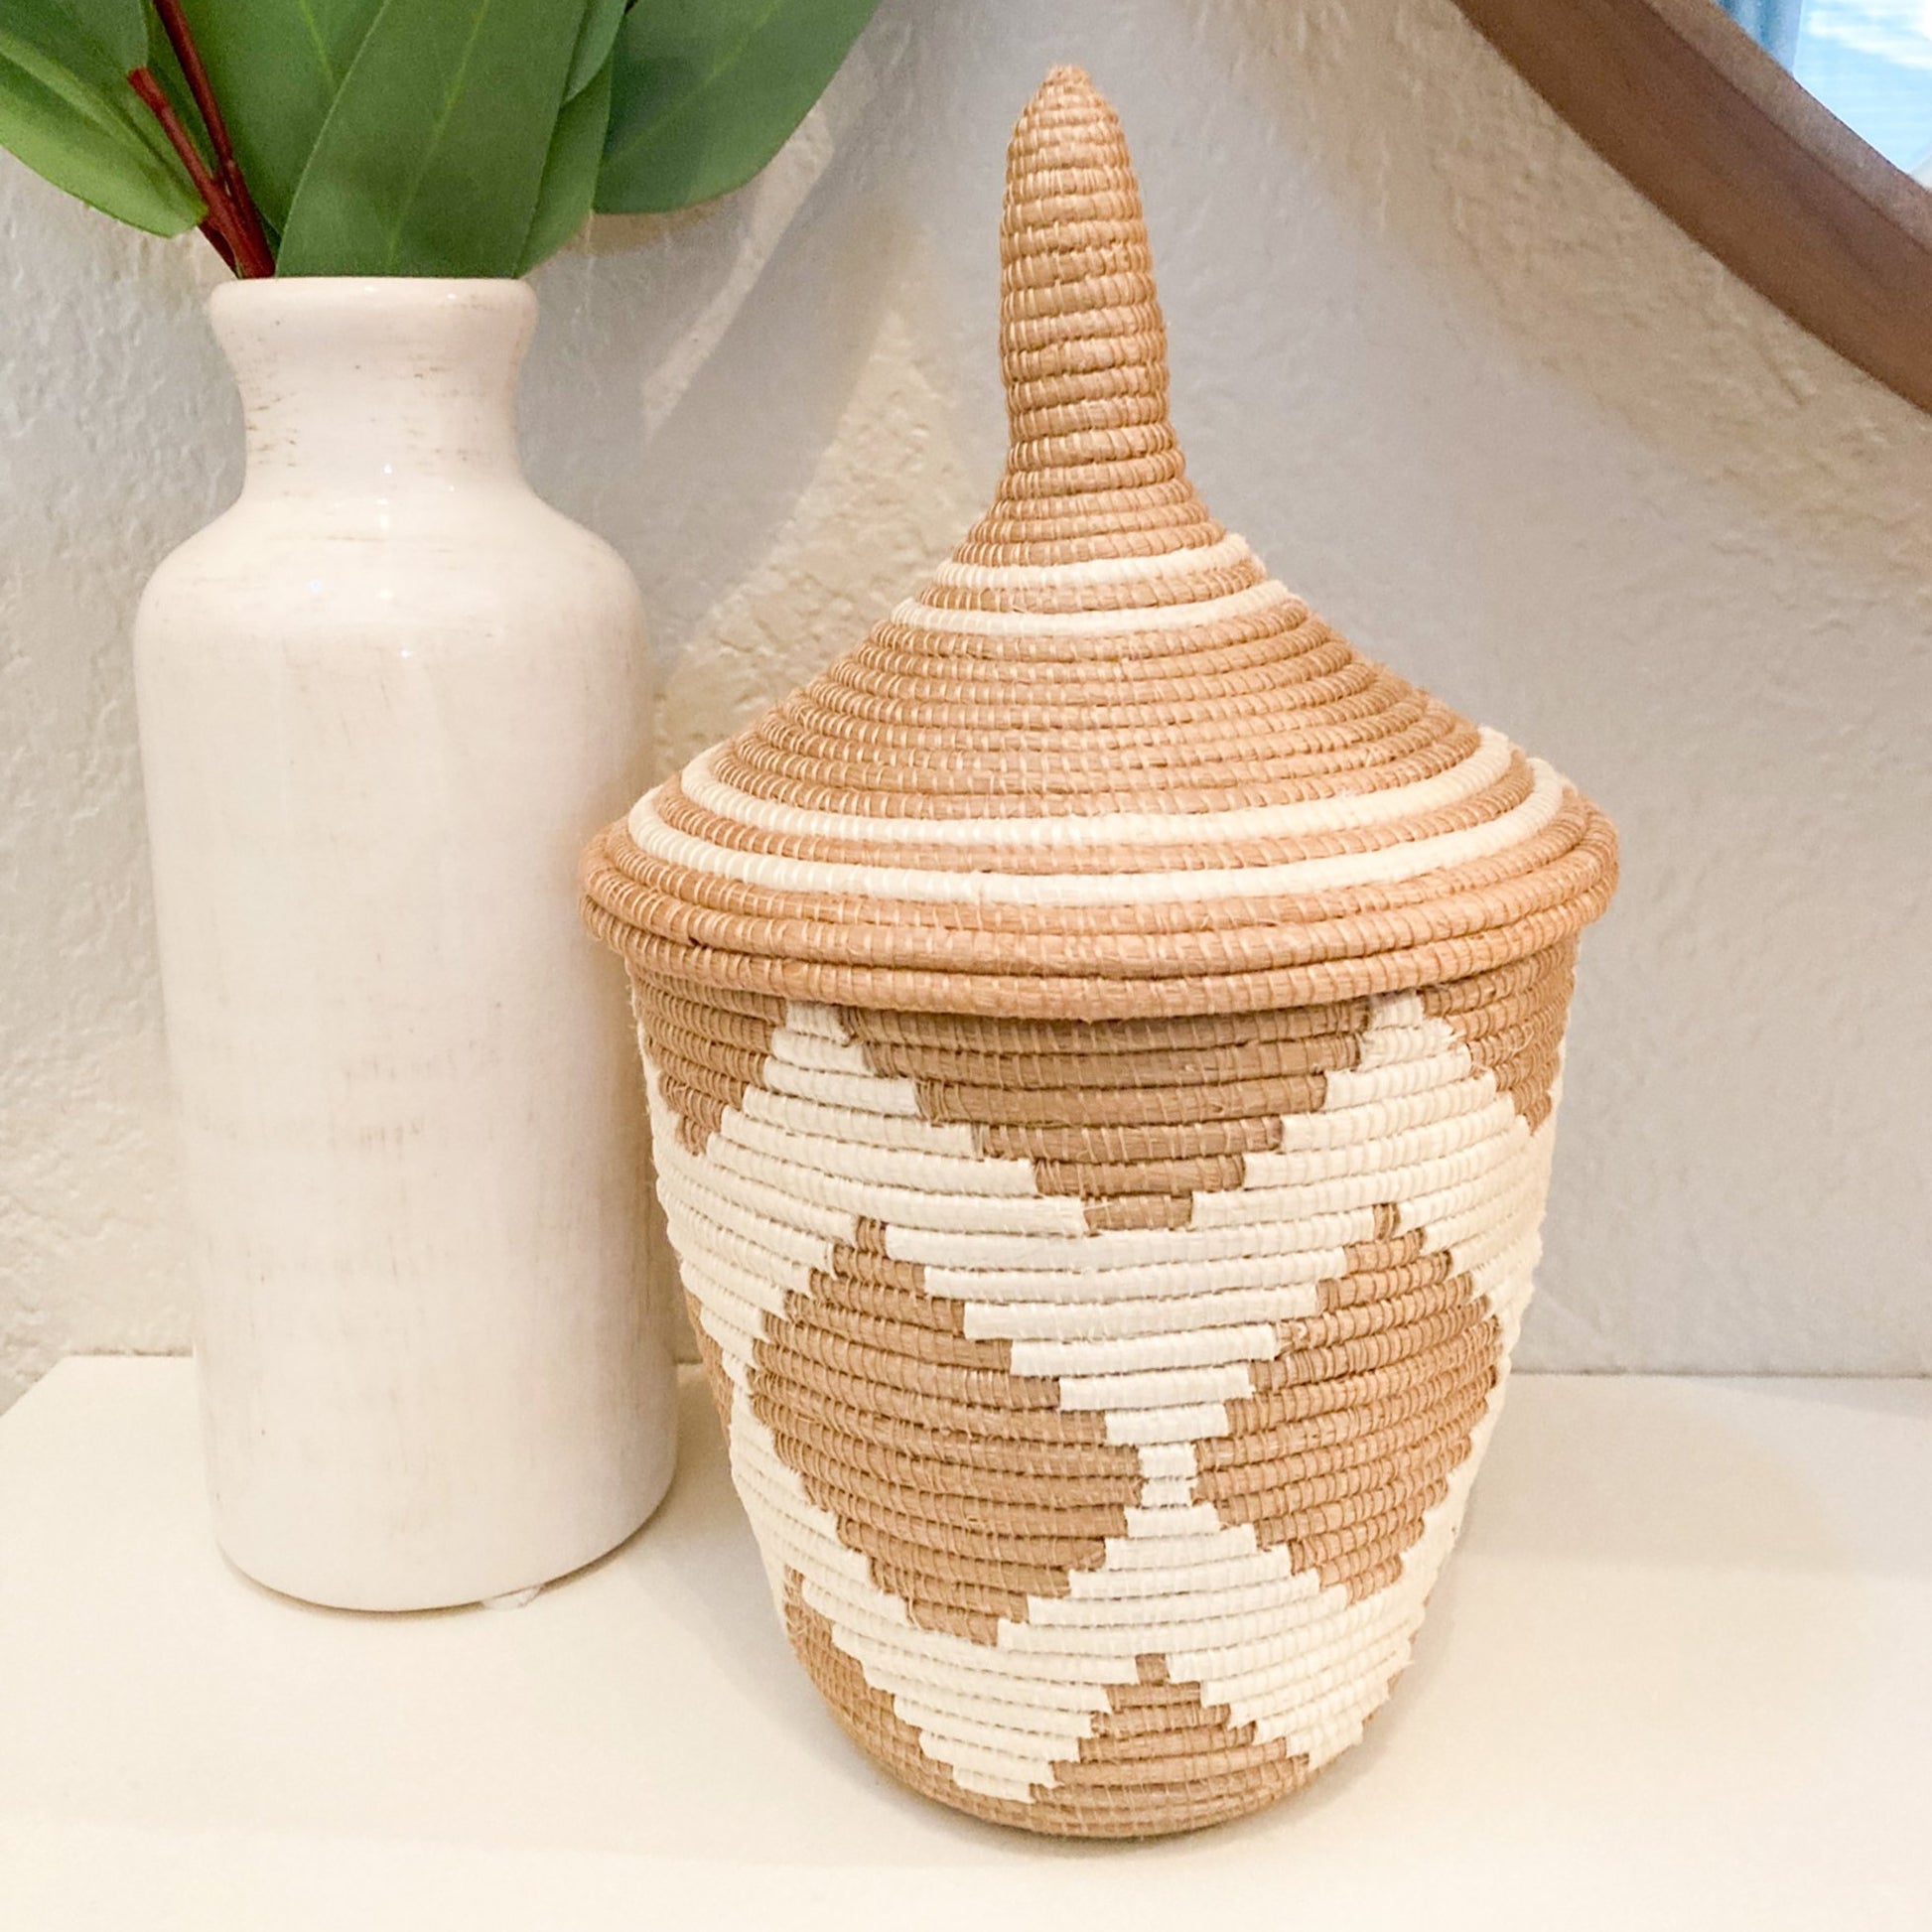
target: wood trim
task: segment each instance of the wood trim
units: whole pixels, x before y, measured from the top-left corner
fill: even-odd
[[[1932,409],[1932,193],[1887,161],[1818,102],[1712,0],[1455,0],[1465,16],[1598,153],[1732,271],[1860,367],[1921,407]]]

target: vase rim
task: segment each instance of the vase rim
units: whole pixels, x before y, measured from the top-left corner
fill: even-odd
[[[281,276],[226,281],[210,291],[209,306],[212,311],[276,307],[356,310],[516,310],[535,306],[535,291],[524,278],[381,276]]]

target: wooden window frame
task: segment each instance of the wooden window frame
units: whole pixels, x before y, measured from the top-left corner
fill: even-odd
[[[1819,103],[1712,0],[1455,0],[1465,16],[1582,136],[1658,207],[1751,286],[1860,367],[1922,408],[1932,409],[1932,193],[1890,163]]]

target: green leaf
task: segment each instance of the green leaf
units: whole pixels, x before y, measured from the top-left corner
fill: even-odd
[[[101,50],[114,73],[123,76],[146,60],[148,11],[143,0],[14,0],[7,11],[26,17],[52,12],[65,14],[81,33]]]
[[[76,86],[88,96],[91,111],[125,123],[186,193],[193,194],[186,173],[161,130],[128,84],[127,76],[146,57],[145,0],[7,0],[13,17],[4,30],[26,53],[18,57],[67,98]],[[55,80],[48,62],[66,77]]]
[[[645,0],[627,16],[619,38],[613,113],[597,195],[599,208],[626,211],[666,211],[712,198],[744,184],[768,162],[815,102],[875,10],[877,0]]]
[[[556,126],[528,234],[516,272],[525,274],[569,241],[590,214],[610,112],[615,55],[610,55],[592,81],[565,104]]]
[[[172,236],[198,224],[206,211],[179,163],[158,140],[144,109],[112,65],[117,56],[84,33],[65,10],[44,6],[17,11],[16,24],[0,29],[0,143],[49,181],[109,215],[151,232]]]
[[[588,0],[385,0],[346,74],[299,182],[284,225],[278,270],[287,274],[509,276],[518,271]]]
[[[248,188],[271,227],[284,226],[299,179],[382,0],[184,0],[184,9],[229,130]],[[432,0],[430,11],[444,12],[444,0]]]
[[[573,100],[594,81],[601,78],[624,15],[633,0],[589,0],[565,89],[565,100]]]

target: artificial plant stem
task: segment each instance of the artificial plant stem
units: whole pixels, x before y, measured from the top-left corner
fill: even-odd
[[[257,272],[240,266],[244,254],[238,243],[236,214],[229,201],[152,70],[144,67],[129,71],[128,83],[151,112],[183,164],[197,193],[203,198],[208,212],[201,227],[237,275]]]
[[[236,222],[231,239],[237,259],[248,261],[244,272],[253,278],[274,274],[275,262],[258,209],[235,155],[220,105],[179,0],[150,0],[181,66],[184,75],[207,131],[215,160],[215,169]]]

